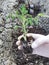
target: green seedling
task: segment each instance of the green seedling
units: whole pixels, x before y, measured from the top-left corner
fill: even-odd
[[[26,37],[27,31],[28,33],[27,27],[33,25],[34,24],[38,24],[38,18],[37,17],[33,18],[32,15],[28,14],[28,10],[26,8],[24,3],[22,6],[21,4],[21,6],[17,11],[16,9],[15,16],[12,16],[13,14],[10,16],[12,19],[17,18],[18,18],[18,19],[21,24],[20,26],[17,25],[13,28],[16,29],[16,30],[21,27],[22,30],[20,31],[22,31],[24,36],[24,40],[26,41]]]
[[[22,31],[24,35],[24,39],[26,40],[26,33],[28,32],[27,28],[30,24],[30,26],[34,24],[34,23],[37,24],[38,24],[38,18],[37,17],[33,18],[32,15],[28,14],[28,10],[26,9],[25,5],[22,5],[19,10],[16,11],[16,17],[18,18],[21,23]],[[19,26],[16,25],[16,30]]]

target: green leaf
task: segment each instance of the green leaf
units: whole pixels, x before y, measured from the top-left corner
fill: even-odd
[[[9,19],[7,18],[12,18],[13,21],[16,17],[16,15],[12,13],[11,13],[5,18]]]
[[[13,20],[17,17],[13,15],[11,16],[12,20]]]
[[[17,9],[16,11],[16,15],[19,15],[20,13]]]
[[[21,27],[17,25],[15,27],[14,25],[14,30],[16,30]]]
[[[20,9],[20,12],[24,15],[28,13],[28,11],[26,9],[25,5],[22,5]]]
[[[34,25],[38,25],[38,18],[36,17],[32,20],[34,21]]]
[[[18,19],[22,22],[23,20],[23,16],[22,15],[18,15]]]
[[[33,22],[32,23],[32,18],[29,18],[28,21],[31,26]]]
[[[41,17],[45,15],[43,13],[39,13],[38,16],[42,16]]]

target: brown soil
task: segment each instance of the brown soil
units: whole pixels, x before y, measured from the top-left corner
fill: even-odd
[[[20,31],[20,30],[17,32],[13,32],[12,36],[13,38],[13,42],[12,51],[13,57],[15,61],[16,64],[19,65],[49,65],[49,59],[48,58],[37,55],[33,55],[32,52],[33,51],[31,47],[28,47],[26,46],[25,50],[18,50],[18,46],[16,45],[17,37],[22,34]],[[29,32],[32,33],[38,33],[46,35],[46,31],[43,29],[39,27],[32,27],[34,28],[29,28]]]

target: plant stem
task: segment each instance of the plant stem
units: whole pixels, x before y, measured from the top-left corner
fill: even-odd
[[[27,31],[26,30],[25,20],[24,18],[22,24],[24,35],[24,39],[26,42],[26,35]]]

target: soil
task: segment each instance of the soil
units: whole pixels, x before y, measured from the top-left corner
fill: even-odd
[[[32,53],[33,52],[33,49],[31,47],[28,48],[28,47],[25,48],[25,50],[18,50],[18,46],[16,45],[17,37],[23,33],[21,33],[20,28],[17,33],[17,31],[16,32],[13,32],[12,37],[13,37],[12,54],[13,54],[13,58],[14,58],[14,60],[17,65],[49,65],[49,58],[43,57],[38,55],[34,55]],[[30,28],[28,28],[30,33],[40,33],[40,34],[43,34],[46,35],[46,31],[38,26],[38,27],[30,27]],[[20,32],[18,33],[18,32]]]

